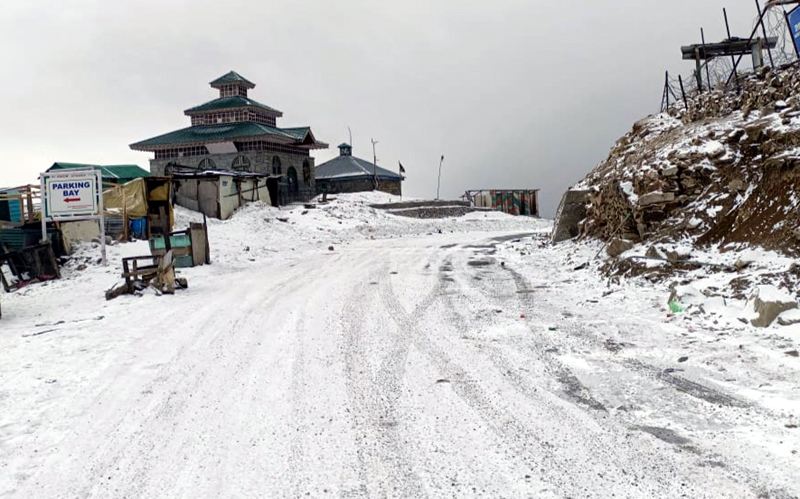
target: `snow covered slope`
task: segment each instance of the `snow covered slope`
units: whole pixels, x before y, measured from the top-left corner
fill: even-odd
[[[721,245],[723,249],[755,245],[796,256],[800,255],[800,99],[800,70],[792,68],[773,73],[767,68],[742,80],[742,93],[716,91],[691,97],[688,112],[681,101],[666,112],[639,121],[628,134],[619,140],[606,159],[574,188],[590,190],[588,214],[582,228],[583,235],[605,238],[622,237],[650,242],[670,242],[685,241],[697,246]]]

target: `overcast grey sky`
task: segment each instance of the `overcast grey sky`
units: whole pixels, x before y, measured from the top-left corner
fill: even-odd
[[[604,0],[568,2],[529,0],[415,0],[393,1],[338,0],[254,1],[230,0],[0,0],[0,185],[31,183],[55,161],[107,164],[134,163],[147,168],[150,154],[131,151],[128,144],[190,125],[182,111],[218,96],[206,83],[232,69],[257,84],[250,97],[285,112],[278,126],[311,126],[316,137],[332,147],[315,153],[317,165],[338,153],[334,146],[348,139],[347,126],[353,130],[355,155],[371,160],[370,137],[378,140],[378,165],[395,170],[400,160],[408,171],[404,191],[409,196],[434,197],[439,156],[443,154],[442,197],[458,197],[467,188],[540,188],[543,214],[551,217],[563,191],[599,163],[619,136],[627,132],[635,120],[658,110],[665,69],[689,75],[693,63],[680,61],[679,45],[699,42],[699,26],[705,26],[707,39],[717,41],[725,37],[722,7],[727,7],[735,36],[747,37],[756,14],[753,0]]]

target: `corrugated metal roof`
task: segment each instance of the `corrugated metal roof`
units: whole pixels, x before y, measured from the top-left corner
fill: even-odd
[[[403,180],[404,178],[398,173],[377,166],[372,163],[353,156],[339,156],[316,167],[315,172],[316,179],[321,180],[345,180],[361,178],[371,178],[376,174],[380,180]]]
[[[129,145],[133,150],[149,150],[154,147],[169,145],[193,144],[201,143],[231,141],[235,139],[265,136],[272,138],[284,139],[288,143],[295,141],[295,136],[280,129],[253,122],[238,122],[225,124],[192,126],[155,137]]]
[[[138,178],[150,176],[150,172],[136,165],[99,165],[59,162],[55,162],[47,171],[66,169],[76,169],[91,168],[100,170],[104,179],[111,179],[132,180]]]
[[[226,74],[210,82],[212,86],[225,84],[230,83],[242,83],[252,88],[256,85],[234,71],[231,71]]]
[[[221,97],[186,110],[185,114],[216,110],[237,108],[246,107],[253,107],[267,111],[278,116],[282,116],[282,112],[249,98],[241,96],[231,96],[227,97]]]

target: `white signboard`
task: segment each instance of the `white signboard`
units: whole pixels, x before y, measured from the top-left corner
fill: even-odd
[[[98,172],[91,170],[74,171],[56,172],[46,174],[44,178],[47,200],[47,216],[55,220],[63,217],[90,216],[99,216],[99,191]]]
[[[105,229],[102,190],[102,173],[94,169],[76,169],[42,173],[40,177],[41,181],[41,192],[43,193],[41,222],[42,226],[42,242],[47,241],[47,221],[64,221],[97,220],[99,224],[103,265],[106,264]]]

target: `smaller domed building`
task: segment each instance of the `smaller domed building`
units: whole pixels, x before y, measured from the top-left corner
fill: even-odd
[[[371,162],[352,156],[352,148],[348,143],[343,143],[338,146],[340,153],[338,157],[317,166],[316,171],[317,192],[338,193],[345,193],[377,190],[400,196],[402,192],[401,182],[405,179],[401,174],[380,167]]]

